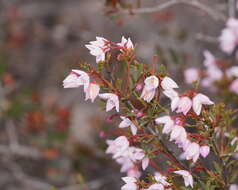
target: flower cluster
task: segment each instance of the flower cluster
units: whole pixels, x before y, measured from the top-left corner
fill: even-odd
[[[106,153],[111,154],[113,155],[113,159],[115,159],[117,163],[119,163],[121,166],[121,172],[127,172],[128,176],[135,177],[139,177],[140,175],[140,173],[136,165],[135,164],[139,162],[143,163],[142,164],[142,169],[144,170],[148,167],[149,163],[149,159],[145,154],[145,153],[142,149],[134,147],[135,146],[129,146],[129,142],[127,138],[125,136],[121,136],[119,137],[118,137],[114,140],[108,140],[107,143],[109,145],[106,151]]]
[[[200,175],[206,176],[210,181],[215,179],[217,187],[228,187],[227,179],[216,179],[217,173],[209,170],[206,166],[200,164],[198,160],[200,156],[205,158],[211,153],[215,156],[220,156],[217,152],[217,146],[214,137],[218,137],[218,133],[225,135],[224,131],[221,130],[220,126],[229,123],[226,119],[234,112],[227,112],[227,117],[224,119],[219,112],[225,112],[224,107],[216,107],[209,97],[195,90],[188,90],[183,93],[179,93],[179,87],[177,83],[164,72],[158,72],[153,69],[149,69],[148,66],[137,61],[134,52],[134,46],[130,38],[121,37],[121,43],[115,43],[101,37],[97,37],[95,41],[90,42],[86,47],[90,50],[90,54],[96,57],[98,69],[95,69],[86,63],[81,65],[82,70],[73,70],[66,78],[63,82],[64,88],[77,88],[82,86],[85,94],[85,100],[90,100],[94,102],[98,96],[100,101],[105,102],[106,112],[111,111],[115,108],[116,114],[111,114],[110,119],[118,116],[120,122],[115,130],[117,137],[113,140],[107,140],[107,146],[106,153],[111,154],[113,159],[121,166],[121,172],[126,173],[126,177],[121,178],[125,183],[121,189],[124,190],[173,190],[177,185],[176,179],[182,177],[184,182],[178,185],[193,188],[198,188],[201,184],[197,176]],[[218,62],[210,52],[206,51],[204,53],[205,59],[204,64],[207,69],[202,84],[205,86],[212,86],[217,80],[221,80],[224,74],[219,65]],[[117,72],[118,76],[122,76],[121,79],[114,76],[110,78],[104,77],[103,68],[109,73],[114,70],[109,69],[118,63],[124,66],[122,70]],[[192,67],[191,69],[185,72],[186,80],[189,83],[199,79],[202,74]],[[173,142],[182,150],[182,154],[176,156],[167,144],[168,140]],[[238,71],[237,67],[231,67],[225,71],[225,75],[233,79],[238,76]],[[168,159],[165,163],[165,168],[162,172],[157,162],[161,155],[161,160]],[[147,167],[156,174],[152,175],[148,174],[147,178],[143,179],[142,171],[144,173]],[[235,146],[237,142],[231,139],[231,135],[227,135],[227,140],[230,146]],[[111,50],[117,50],[118,56],[111,56]],[[235,79],[231,85],[232,89],[236,89]],[[166,98],[170,98],[170,104],[166,105]],[[191,162],[190,167],[181,162]],[[236,152],[235,147],[229,151]],[[231,188],[236,187],[231,184]]]
[[[184,75],[185,81],[186,83],[190,84],[201,79],[201,85],[204,87],[208,88],[213,91],[217,91],[216,84],[217,82],[225,80],[228,84],[228,89],[232,92],[238,95],[238,66],[230,66],[232,67],[227,66],[225,62],[221,60],[216,59],[208,50],[204,51],[204,56],[205,58],[203,63],[206,69],[204,70],[199,71],[199,69],[193,68],[189,68],[184,71]],[[233,54],[231,53],[236,52],[236,48],[238,44],[238,20],[234,18],[229,18],[226,25],[226,28],[223,29],[221,34],[219,38],[220,46],[221,50],[226,53],[229,54]]]

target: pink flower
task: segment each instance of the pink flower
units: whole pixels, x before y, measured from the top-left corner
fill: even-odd
[[[203,63],[205,67],[209,68],[210,67],[216,67],[217,66],[216,63],[216,59],[215,58],[210,51],[206,50],[203,52],[203,54],[205,58]]]
[[[164,124],[164,126],[162,132],[162,133],[167,134],[169,134],[172,130],[174,126],[174,122],[171,118],[170,116],[161,116],[163,117],[159,117],[155,120],[156,124]]]
[[[123,177],[122,179],[126,184],[121,187],[121,190],[137,190],[137,183],[136,185],[137,179],[134,177]]]
[[[89,42],[90,44],[85,45],[87,49],[88,48],[90,50],[90,54],[94,56],[96,56],[96,61],[97,63],[101,61],[105,61],[105,53],[109,51],[110,49],[110,47],[106,46],[106,42],[107,42],[109,41],[104,38],[100,37],[96,37],[96,41],[93,41]]]
[[[111,110],[115,107],[116,111],[119,112],[119,100],[118,96],[112,93],[102,93],[104,94],[99,94],[99,97],[105,100],[107,100],[106,107],[106,112],[110,111]]]
[[[98,96],[100,89],[99,85],[95,84],[97,83],[92,82],[92,84],[91,82],[85,91],[85,95],[86,94],[85,100],[91,99],[91,102],[94,102],[95,98]]]
[[[63,84],[64,88],[76,88],[83,85],[84,85],[86,89],[89,84],[89,79],[90,81],[88,74],[86,72],[79,70],[72,70],[72,72],[64,79]]]
[[[208,50],[204,51],[204,58],[205,56],[204,64],[207,69],[206,72],[207,77],[204,78],[201,83],[204,87],[213,87],[213,82],[219,80],[221,80],[223,76],[223,73],[217,65],[217,62],[215,58]]]
[[[132,167],[134,168],[129,168],[131,169],[127,170],[127,176],[130,177],[139,178],[141,176],[141,172],[139,171],[137,167]]]
[[[164,190],[165,189],[163,185],[158,183],[154,184],[151,184],[153,185],[149,186],[150,187],[144,190]]]
[[[219,36],[220,45],[221,49],[226,53],[231,54],[235,48],[237,44],[238,36],[238,20],[234,18],[229,18],[226,25],[226,28],[223,29],[220,38]]]
[[[161,83],[162,88],[165,90],[169,90],[174,88],[178,88],[178,86],[174,80],[173,80],[169,77],[164,77]]]
[[[238,79],[237,79],[233,81],[230,86],[229,89],[233,92],[237,94],[238,94]]]
[[[116,158],[122,155],[123,155],[123,154],[129,147],[129,142],[125,136],[120,136],[118,137],[114,140],[108,140],[107,143],[109,146],[106,151],[106,153],[111,154],[113,154],[113,158]]]
[[[145,85],[142,92],[141,97],[143,99],[147,102],[149,102],[154,98],[156,91],[157,86],[158,88],[159,83],[159,79],[155,76],[149,76],[151,77],[147,77],[144,82]]]
[[[231,184],[229,188],[229,190],[238,190],[238,185],[234,184]]]
[[[231,68],[227,69],[226,74],[229,78],[236,77],[238,77],[238,66],[232,66]]]
[[[120,43],[117,43],[118,46],[128,49],[134,49],[134,46],[130,38],[126,39],[123,35]]]
[[[211,105],[215,103],[213,102],[206,96],[200,93],[198,94],[194,97],[193,98],[193,106],[192,104],[194,112],[198,115],[200,115],[202,107],[202,105]]]
[[[185,115],[188,113],[192,106],[192,102],[190,98],[186,97],[181,97],[178,103],[176,112],[179,113],[183,113]]]
[[[194,68],[188,68],[190,69],[186,69],[184,72],[185,83],[186,82],[188,84],[190,84],[194,82],[195,81],[199,80],[199,73],[198,69]]]
[[[174,111],[177,107],[180,99],[177,92],[172,89],[168,90],[163,91],[164,95],[168,97],[169,99],[170,97],[171,103],[171,110]]]
[[[192,176],[188,171],[184,170],[180,170],[173,172],[175,173],[182,176],[184,180],[185,185],[186,187],[189,186],[193,187],[193,177]]]
[[[170,186],[171,184],[167,182],[167,178],[160,173],[158,172],[156,172],[154,176],[155,180],[159,183],[160,183],[164,186]]]
[[[208,155],[210,151],[210,147],[206,145],[202,146],[200,148],[200,153],[204,159],[205,158],[208,156]]]
[[[183,141],[184,143],[187,139],[187,134],[185,129],[184,128],[184,127],[177,125],[175,125],[172,130],[171,134],[170,135],[170,141],[171,141],[175,140],[176,144],[183,144]]]
[[[137,131],[137,128],[131,120],[125,117],[121,116],[120,118],[122,119],[121,123],[119,124],[119,128],[125,128],[130,127],[131,131],[133,135],[136,135]]]
[[[194,163],[198,160],[200,152],[200,147],[197,143],[193,142],[194,143],[190,143],[187,147],[185,151],[182,156],[183,157],[187,160],[188,160],[192,159]]]
[[[142,161],[142,169],[145,170],[149,165],[149,161],[150,161],[148,157],[144,157]]]

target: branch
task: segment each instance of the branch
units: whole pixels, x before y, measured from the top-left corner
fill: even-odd
[[[212,18],[217,21],[219,20],[224,22],[227,20],[226,16],[222,13],[211,8],[197,0],[171,0],[161,4],[160,4],[154,7],[144,8],[133,9],[127,10],[121,10],[121,12],[129,14],[141,14],[157,12],[164,10],[175,5],[182,4],[189,5],[196,8],[200,9],[200,10],[205,12]]]
[[[195,35],[195,38],[198,40],[210,43],[214,43],[215,44],[219,42],[218,38],[216,37],[210,36],[200,33],[199,33]]]
[[[15,155],[20,156],[27,157],[35,159],[39,159],[42,158],[42,155],[40,151],[31,147],[25,146],[19,144],[18,137],[16,129],[16,127],[13,121],[8,121],[6,125],[6,130],[9,142],[9,145],[0,145],[0,154],[9,155]]]

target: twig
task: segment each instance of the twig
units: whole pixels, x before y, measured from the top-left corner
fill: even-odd
[[[201,33],[199,33],[195,35],[195,37],[197,40],[204,41],[210,43],[218,43],[218,41],[219,43],[218,38],[211,36],[205,35]]]
[[[236,10],[236,0],[228,0],[228,13],[229,17],[235,17],[236,15],[235,16]]]
[[[28,147],[20,145],[9,146],[7,145],[0,145],[0,154],[5,155],[12,155],[25,157],[35,159],[41,159],[42,157],[42,156],[41,152],[36,149],[32,148],[33,147]]]
[[[31,147],[25,146],[19,144],[18,137],[15,124],[14,123],[11,119],[6,125],[6,131],[8,136],[9,144],[10,145],[0,145],[0,154],[9,155],[15,155],[20,156],[27,157],[35,159],[38,159],[42,158],[42,155],[40,151]]]
[[[222,13],[211,8],[197,0],[171,0],[161,4],[157,5],[157,6],[146,8],[142,8],[126,10],[122,10],[120,11],[124,13],[135,14],[141,14],[157,12],[164,10],[175,5],[182,4],[189,5],[199,9],[205,12],[215,20],[219,21],[219,20],[224,22],[227,20],[226,16]]]

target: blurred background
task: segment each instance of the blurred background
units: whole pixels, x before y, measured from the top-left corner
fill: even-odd
[[[105,138],[102,128],[111,127],[112,123],[108,122],[106,114],[95,104],[89,104],[85,101],[80,89],[62,89],[62,81],[72,69],[77,69],[79,61],[87,61],[95,65],[95,58],[90,55],[84,44],[95,39],[96,36],[102,36],[112,41],[119,42],[122,35],[129,37],[137,44],[137,53],[140,60],[151,64],[153,54],[159,56],[159,63],[163,63],[178,81],[179,85],[182,85],[183,77],[182,72],[184,68],[193,66],[202,67],[202,53],[206,48],[219,55],[216,37],[220,35],[220,31],[225,22],[209,17],[205,12],[190,6],[178,5],[159,12],[148,14],[116,14],[111,6],[118,1],[85,0],[0,0],[0,142],[0,189],[7,190],[47,190],[106,189],[120,189],[120,178],[119,167],[104,153],[105,147]],[[214,9],[222,12],[226,12],[226,0],[209,0],[206,4]],[[166,1],[160,0],[141,1],[141,7],[150,7]]]

